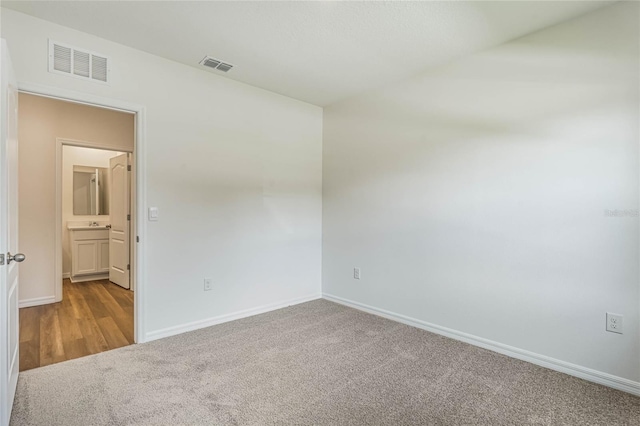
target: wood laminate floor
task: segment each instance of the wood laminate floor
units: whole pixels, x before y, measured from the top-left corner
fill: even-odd
[[[26,370],[113,349],[134,343],[133,332],[133,292],[122,288],[106,280],[101,280],[78,283],[72,283],[67,278],[63,283],[63,302],[20,309],[20,371]]]

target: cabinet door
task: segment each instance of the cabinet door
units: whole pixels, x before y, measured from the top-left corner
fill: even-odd
[[[108,273],[110,268],[109,265],[109,240],[98,240],[98,272],[103,273]]]
[[[75,241],[73,245],[74,255],[72,263],[73,275],[77,275],[90,274],[98,272],[98,249],[99,251],[98,241],[94,240],[85,240],[83,241]]]

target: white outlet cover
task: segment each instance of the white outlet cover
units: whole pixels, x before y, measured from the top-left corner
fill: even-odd
[[[204,281],[204,289],[205,291],[209,291],[212,290],[213,284],[212,279],[210,278],[205,278]]]
[[[361,273],[360,268],[354,268],[353,273],[353,278],[359,280],[361,277]]]
[[[623,315],[612,313],[606,312],[606,330],[614,333],[623,334]]]

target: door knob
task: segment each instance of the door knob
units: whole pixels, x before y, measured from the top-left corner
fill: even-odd
[[[12,253],[7,253],[7,264],[9,264],[13,261],[15,261],[19,263],[24,261],[26,258],[26,256],[24,254],[20,253],[13,255],[10,254]]]

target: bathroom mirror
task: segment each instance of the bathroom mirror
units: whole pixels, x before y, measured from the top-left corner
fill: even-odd
[[[103,168],[78,165],[73,165],[73,215],[109,215],[108,196],[108,168]]]

